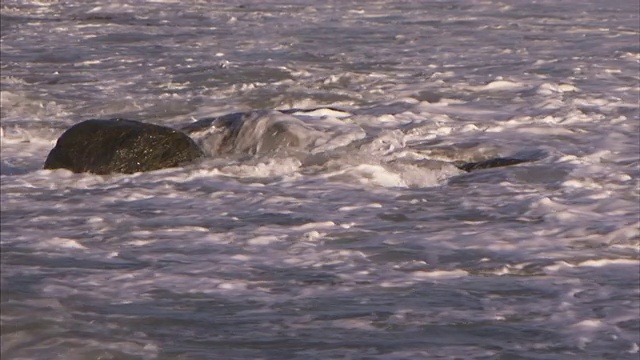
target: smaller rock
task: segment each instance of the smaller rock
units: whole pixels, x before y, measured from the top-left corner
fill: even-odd
[[[522,163],[527,162],[532,160],[519,159],[515,158],[495,158],[477,162],[473,162],[456,165],[459,169],[469,172],[476,170],[508,166]]]
[[[192,161],[203,156],[203,152],[190,137],[179,131],[163,126],[122,119],[115,119],[103,120],[92,119],[76,124],[63,133],[49,154],[44,165],[44,169],[53,169],[64,168],[77,173],[88,172],[99,174],[122,173],[132,173],[179,166]]]

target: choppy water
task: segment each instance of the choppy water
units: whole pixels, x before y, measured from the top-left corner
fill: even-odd
[[[2,196],[1,346],[3,359],[565,359],[588,358],[637,359],[640,345],[639,178],[640,9],[637,1],[288,1],[3,1],[1,6]],[[121,117],[180,127],[196,120],[245,111],[245,121],[286,123],[297,139],[283,148],[257,126],[241,141],[222,148],[212,132],[197,135],[213,158],[184,167],[131,175],[101,176],[40,169],[47,154],[63,130],[83,119]],[[518,156],[536,160],[516,166],[463,173],[451,163],[486,159],[496,156]],[[293,108],[325,108],[310,114],[269,112]]]

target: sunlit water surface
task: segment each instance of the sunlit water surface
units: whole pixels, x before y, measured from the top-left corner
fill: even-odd
[[[108,1],[3,0],[1,7],[1,149],[2,359],[637,359],[640,345],[639,204],[639,6],[637,0],[449,1]],[[60,133],[84,119],[120,117],[179,127],[199,119],[238,112],[321,108],[314,113],[259,113],[295,123],[305,148],[256,152],[237,149],[179,168],[129,175],[101,176],[40,168]],[[451,164],[497,157],[523,157],[534,161],[514,166],[464,173]]]

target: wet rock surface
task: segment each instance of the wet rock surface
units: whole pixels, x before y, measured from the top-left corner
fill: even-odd
[[[495,158],[491,159],[485,160],[484,161],[464,163],[463,164],[455,165],[460,169],[469,172],[477,170],[508,166],[522,163],[527,162],[532,160],[513,158]]]
[[[84,121],[73,126],[63,133],[49,154],[44,165],[44,169],[53,169],[64,168],[77,173],[88,172],[99,174],[124,173],[132,173],[179,166],[193,161],[203,156],[203,152],[190,137],[177,130],[162,126],[123,119],[111,119],[105,120],[93,119]]]

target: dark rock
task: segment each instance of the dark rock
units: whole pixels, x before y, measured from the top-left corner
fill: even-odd
[[[532,160],[528,160],[513,158],[495,158],[491,159],[478,162],[474,162],[466,163],[459,165],[455,165],[460,169],[469,172],[476,170],[508,166],[522,163],[527,162]]]
[[[64,168],[77,173],[88,172],[99,174],[122,173],[132,173],[179,166],[203,156],[203,152],[190,137],[179,131],[166,127],[123,119],[112,119],[108,120],[88,120],[75,125],[62,134],[56,145],[49,154],[44,165],[44,169],[51,169]]]

